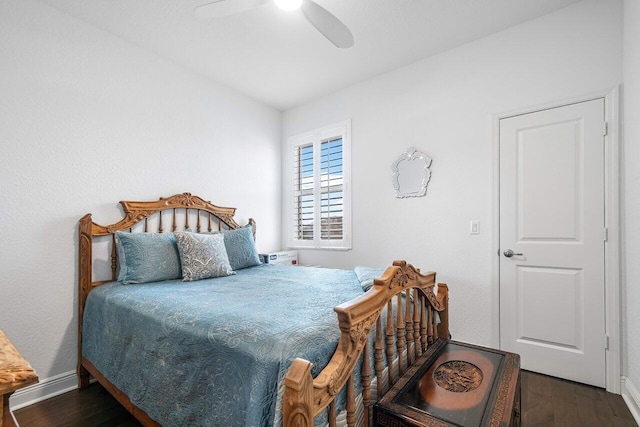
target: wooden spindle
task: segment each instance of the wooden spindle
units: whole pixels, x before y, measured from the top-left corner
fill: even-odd
[[[416,287],[413,291],[413,318],[414,340],[414,360],[417,360],[421,354],[420,339],[420,300],[421,302],[419,291]]]
[[[199,208],[197,211],[197,224],[196,229],[199,234],[201,230],[201,217]]]
[[[438,338],[438,316],[437,311],[434,310],[433,313],[433,338],[435,342]]]
[[[336,427],[337,425],[337,420],[335,403],[335,399],[330,403],[329,408],[329,415],[328,413],[329,421],[329,427]]]
[[[429,345],[433,343],[433,323],[432,319],[433,317],[432,308],[429,304],[427,307],[427,327],[428,325],[427,335],[428,343]]]
[[[189,209],[187,208],[185,208],[185,224],[184,228],[185,230],[189,229]]]
[[[414,354],[413,322],[411,310],[412,306],[411,299],[411,294],[412,288],[408,288],[405,292],[405,315],[406,335],[407,363],[407,368],[413,364]]]
[[[394,340],[393,316],[392,307],[392,299],[389,299],[388,304],[387,311],[386,332],[385,330],[386,338],[386,354],[388,374],[388,386],[390,389],[394,382],[393,377],[393,370]]]
[[[175,232],[177,228],[176,210],[176,208],[173,208],[172,228],[172,231]]]
[[[144,232],[148,232],[148,218],[145,218],[144,221]]]
[[[382,397],[383,387],[383,381],[382,377],[384,369],[383,351],[382,330],[382,322],[381,316],[377,318],[376,328],[376,332],[374,348],[374,366],[376,374],[377,382],[377,393],[376,397],[378,400]]]
[[[355,389],[354,384],[354,374],[352,373],[349,378],[347,384],[347,400],[346,404],[347,414],[347,427],[355,427],[356,415]]]
[[[159,233],[163,233],[164,229],[163,228],[163,224],[162,220],[163,216],[163,211],[160,211],[159,214],[159,224],[158,231]]]
[[[403,355],[406,343],[405,338],[406,332],[403,318],[402,309],[402,292],[397,295],[396,327],[397,333],[397,339],[396,344],[398,356],[398,377],[402,376],[404,371],[403,359]]]
[[[362,366],[362,384],[363,390],[362,390],[364,413],[364,427],[369,427],[369,409],[371,402],[371,374],[370,361],[369,342],[368,338],[365,342],[364,347],[362,353],[363,357]]]
[[[421,318],[420,331],[421,339],[420,337],[421,343],[421,347],[422,353],[426,352],[427,348],[427,327],[426,310],[427,312],[426,305],[426,298],[424,295],[420,295]]]
[[[116,274],[117,264],[117,256],[116,243],[115,234],[112,234],[112,241],[111,260],[112,280],[115,281],[117,280]]]
[[[211,219],[212,215],[210,212],[208,215],[208,232],[212,232],[212,223]]]
[[[222,231],[221,225],[221,221],[219,217],[217,221],[218,225],[218,231]]]

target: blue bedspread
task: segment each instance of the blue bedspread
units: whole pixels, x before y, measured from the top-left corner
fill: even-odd
[[[194,282],[171,281],[126,286],[116,282],[99,286],[89,294],[84,314],[83,333],[83,355],[96,366],[105,377],[127,394],[132,401],[152,418],[165,426],[269,426],[280,423],[280,408],[276,409],[278,388],[293,358],[302,357],[314,363],[314,376],[327,364],[337,345],[339,334],[337,318],[333,307],[362,294],[361,284],[353,271],[316,268],[263,265],[238,271],[237,275]]]

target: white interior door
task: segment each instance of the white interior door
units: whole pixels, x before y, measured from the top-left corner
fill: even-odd
[[[604,222],[604,99],[596,99],[500,120],[500,348],[521,354],[522,368],[601,387],[605,387],[604,246],[605,235]]]

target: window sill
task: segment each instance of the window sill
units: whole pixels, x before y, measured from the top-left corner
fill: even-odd
[[[352,247],[324,247],[302,246],[290,245],[286,247],[290,248],[288,249],[303,250],[315,250],[328,251],[326,250],[333,251],[347,251],[352,250]]]

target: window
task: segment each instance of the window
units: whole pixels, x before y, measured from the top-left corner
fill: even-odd
[[[350,171],[350,120],[292,137],[289,141],[291,160],[291,223],[289,246],[294,247],[350,249],[350,193],[349,189]]]

